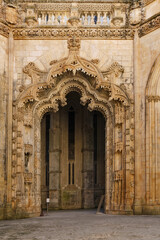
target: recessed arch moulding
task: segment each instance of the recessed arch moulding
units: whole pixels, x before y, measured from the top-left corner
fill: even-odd
[[[75,91],[79,93],[80,97],[80,103],[88,108],[89,111],[99,110],[104,116],[106,121],[105,134],[105,212],[129,213],[133,214],[134,188],[134,116],[132,96],[127,91],[124,85],[118,85],[117,80],[123,73],[126,70],[116,62],[112,63],[105,72],[101,72],[97,66],[98,60],[94,59],[90,61],[79,56],[80,43],[79,39],[72,38],[68,40],[69,56],[58,61],[52,60],[50,69],[46,72],[42,71],[32,62],[23,68],[24,74],[28,74],[32,82],[28,85],[21,86],[19,94],[13,105],[14,116],[13,117],[13,139],[12,172],[12,209],[16,217],[39,215],[41,210],[41,120],[45,113],[52,111],[57,112],[60,107],[67,105],[66,95],[70,92]]]

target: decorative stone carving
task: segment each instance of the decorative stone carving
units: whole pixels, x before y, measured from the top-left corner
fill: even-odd
[[[122,6],[120,5],[116,5],[112,6],[112,18],[111,22],[112,22],[114,26],[119,27],[123,25],[125,25],[125,12]]]
[[[159,28],[160,26],[160,14],[158,14],[154,16],[145,21],[138,29],[138,33],[139,37],[141,37]]]
[[[27,9],[26,17],[25,18],[25,22],[26,22],[28,26],[34,26],[37,22],[36,15],[34,9],[34,5],[30,5]]]
[[[27,184],[32,184],[32,173],[24,173],[24,183]]]
[[[110,39],[133,39],[135,30],[133,29],[107,29],[103,27],[99,29],[95,29],[85,27],[85,28],[72,29],[68,28],[57,28],[46,27],[42,28],[30,28],[32,29],[19,28],[13,29],[13,33],[14,39],[66,39],[71,38],[75,36],[81,39],[105,39],[103,40]]]
[[[120,104],[116,104],[115,107],[115,124],[122,124],[123,123],[124,113],[122,106]]]
[[[33,119],[32,121],[32,116],[27,114],[25,114],[24,117],[24,126],[28,127],[32,127]]]
[[[8,38],[9,36],[10,28],[4,24],[2,23],[0,23],[0,34],[3,36]]]
[[[80,39],[78,39],[74,37],[73,38],[69,38],[67,42],[68,44],[68,49],[72,51],[78,51],[80,48]]]
[[[80,20],[78,11],[78,7],[77,3],[72,3],[71,11],[71,15],[68,21],[71,25],[75,27],[76,26],[80,23]]]
[[[40,80],[40,76],[42,72],[38,67],[36,67],[35,63],[31,62],[29,63],[24,67],[23,72],[27,74],[31,77],[32,81],[33,84],[38,83]]]
[[[67,72],[72,72],[74,76],[75,76],[77,72],[81,72],[91,77],[96,77],[98,83],[99,82],[100,82],[103,77],[103,76],[99,69],[91,62],[87,60],[80,57],[79,58],[80,40],[74,37],[68,40],[68,47],[70,51],[68,57],[57,62],[53,62],[52,60],[52,67],[48,75],[47,80],[49,82],[53,82],[51,83],[55,84],[53,81],[54,78],[63,74]]]
[[[114,181],[119,181],[123,179],[123,174],[122,170],[118,171],[115,171],[114,177]]]
[[[146,96],[146,100],[149,102],[153,102],[152,101],[156,102],[160,101],[160,96]]]
[[[115,145],[115,152],[122,152],[123,148],[123,142],[116,142]]]
[[[18,19],[18,15],[16,7],[13,5],[9,4],[6,8],[6,21],[10,24],[16,24]]]
[[[30,144],[25,144],[24,148],[24,152],[26,153],[30,153],[28,154],[31,155],[33,154],[33,146]]]
[[[116,81],[118,77],[119,77],[123,74],[124,70],[124,69],[119,63],[115,62],[104,72],[103,71],[104,80],[107,81],[111,82],[115,84],[117,84],[117,81]]]
[[[135,25],[140,23],[142,19],[142,15],[140,3],[141,2],[137,1],[134,0],[132,5],[131,8],[129,17],[130,23],[131,25]]]

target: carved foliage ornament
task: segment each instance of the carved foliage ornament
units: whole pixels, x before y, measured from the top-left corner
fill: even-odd
[[[36,67],[35,63],[31,62],[29,63],[24,67],[23,72],[30,76],[32,80],[33,85],[34,84],[39,82],[40,78],[40,74],[43,73],[38,67]]]
[[[80,40],[74,37],[68,40],[69,55],[68,57],[57,62],[57,61],[51,61],[52,67],[48,75],[47,81],[49,82],[53,82],[55,78],[56,77],[62,75],[66,72],[68,71],[72,72],[74,76],[75,76],[77,72],[81,72],[84,73],[89,76],[92,77],[96,78],[99,83],[103,77],[102,73],[100,71],[95,65],[92,59],[92,62],[80,57],[79,54],[80,44]]]

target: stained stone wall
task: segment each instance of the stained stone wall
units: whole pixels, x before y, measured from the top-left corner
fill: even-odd
[[[8,39],[2,36],[0,36],[0,53],[1,57],[0,70],[0,219],[3,218],[3,209],[5,205],[6,197],[6,160],[7,158],[6,153],[7,153],[6,149],[6,145],[7,131],[6,132],[7,116],[6,112],[7,106],[7,100],[8,76],[7,78],[8,72]]]

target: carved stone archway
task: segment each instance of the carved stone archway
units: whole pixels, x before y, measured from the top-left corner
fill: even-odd
[[[132,207],[134,198],[134,121],[133,104],[125,90],[116,84],[116,79],[123,71],[123,67],[117,63],[113,63],[105,72],[101,72],[96,65],[97,60],[91,61],[80,58],[78,53],[79,45],[79,41],[72,40],[69,44],[70,51],[68,58],[58,61],[52,61],[49,73],[42,72],[36,67],[34,63],[30,63],[24,68],[24,72],[30,76],[32,80],[31,84],[20,89],[21,92],[14,104],[13,154],[12,183],[13,187],[12,198],[12,203],[13,207],[19,216],[30,216],[39,214],[41,205],[40,179],[41,173],[41,138],[40,134],[41,124],[41,120],[45,113],[51,111],[58,112],[59,106],[67,105],[66,96],[69,92],[75,91],[79,93],[81,105],[86,105],[89,111],[97,110],[103,114],[106,120],[106,125],[105,136],[106,140],[105,145],[105,204],[105,212],[132,213]]]

